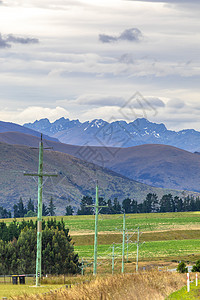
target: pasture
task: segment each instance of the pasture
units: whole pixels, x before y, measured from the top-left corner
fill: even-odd
[[[181,213],[163,213],[141,214],[126,214],[126,233],[128,236],[128,243],[126,234],[125,252],[125,273],[130,273],[135,272],[136,250],[137,229],[139,226],[141,234],[140,239],[141,244],[139,250],[139,270],[145,268],[156,269],[161,268],[164,270],[177,267],[178,261],[183,260],[189,264],[193,264],[196,260],[200,258],[200,212],[185,212]],[[100,276],[111,275],[112,255],[112,247],[114,242],[114,256],[115,254],[114,274],[118,275],[121,271],[123,215],[99,215],[99,220],[98,229],[99,233],[98,238],[98,264],[97,271]],[[93,247],[94,243],[94,216],[60,216],[56,217],[57,221],[63,219],[67,227],[74,243],[75,251],[79,253],[80,262],[82,258],[85,264],[84,273],[86,274],[78,279],[82,280],[92,274]],[[8,297],[26,293],[28,294],[39,292],[35,289],[28,286],[19,286],[15,287],[10,284],[0,284],[0,296]],[[63,284],[55,280],[54,284],[50,283],[39,289],[40,293],[45,293],[52,289],[60,288]],[[11,219],[5,219],[4,222],[11,222]],[[16,219],[19,222],[23,219]],[[48,220],[48,217],[43,218]],[[36,220],[36,218],[31,219]]]

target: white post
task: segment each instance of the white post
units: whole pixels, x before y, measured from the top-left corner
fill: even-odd
[[[196,272],[196,286],[198,286],[198,276]]]
[[[187,273],[187,292],[190,292],[190,284],[189,273]]]

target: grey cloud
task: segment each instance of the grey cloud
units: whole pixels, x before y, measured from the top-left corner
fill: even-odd
[[[119,59],[119,62],[127,64],[133,64],[134,62],[132,54],[128,53],[123,54]]]
[[[107,96],[95,95],[85,95],[81,96],[75,101],[79,104],[83,105],[106,106],[120,106],[124,104],[125,99],[122,97]]]
[[[119,36],[115,36],[103,34],[99,34],[99,40],[103,43],[110,43],[122,40],[133,42],[137,42],[141,40],[142,34],[140,30],[136,28],[131,28],[123,31]]]
[[[8,42],[14,43],[27,44],[32,44],[39,43],[39,40],[35,38],[29,38],[17,37],[11,34],[9,34],[6,40]]]
[[[161,107],[165,107],[165,103],[160,99],[155,97],[145,97],[144,99],[142,98],[137,100],[137,99],[133,101],[132,102],[131,104],[133,108],[138,109],[155,109]]]
[[[10,48],[11,47],[7,42],[7,41],[3,39],[1,33],[0,35],[0,48]]]
[[[185,105],[184,101],[180,99],[172,99],[167,102],[167,106],[171,108],[178,108],[176,109],[180,108],[183,108]]]
[[[4,39],[0,33],[0,48],[9,48],[11,47],[10,43],[14,43],[27,44],[32,44],[39,43],[39,40],[34,38],[29,38],[17,37],[11,34],[10,34],[6,37]]]

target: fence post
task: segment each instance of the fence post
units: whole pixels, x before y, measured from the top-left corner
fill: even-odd
[[[190,292],[190,284],[189,273],[187,273],[187,292]]]
[[[198,274],[196,272],[196,286],[198,286]]]

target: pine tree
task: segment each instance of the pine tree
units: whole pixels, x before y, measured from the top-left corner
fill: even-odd
[[[31,211],[34,212],[34,202],[30,199],[32,198],[30,198],[27,205],[27,211]]]
[[[48,212],[50,216],[55,216],[55,211],[56,207],[53,202],[53,198],[51,197],[48,208]]]
[[[42,205],[42,215],[44,216],[48,216],[49,214],[49,212],[47,207],[44,202]]]
[[[81,198],[80,209],[78,209],[77,214],[80,215],[92,215],[94,211],[92,207],[87,207],[87,205],[93,205],[93,201],[92,197],[88,196],[83,196],[82,200]]]
[[[68,205],[66,208],[66,213],[65,214],[66,216],[71,215],[75,214],[74,213],[74,210],[71,205]]]

